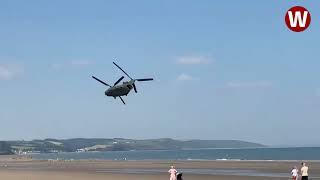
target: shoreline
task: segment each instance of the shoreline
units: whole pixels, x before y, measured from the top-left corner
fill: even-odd
[[[0,155],[0,163],[1,161],[22,160],[43,161],[51,161],[49,160],[56,161],[97,161],[104,162],[102,161],[111,162],[151,162],[149,161],[156,162],[172,161],[185,162],[281,162],[300,162],[300,163],[305,161],[309,162],[320,163],[320,160],[307,160],[309,159],[302,160],[298,159],[288,160],[280,160],[274,159],[267,160],[263,159],[259,160],[259,159],[254,160],[238,159],[190,159],[143,159],[139,160],[135,159],[111,159],[91,158],[81,158],[77,159],[69,158],[54,158],[56,159],[50,158],[35,158],[32,156],[36,154],[27,154],[25,155]],[[41,153],[42,155],[46,155],[50,154],[51,155],[51,153]],[[67,153],[62,153],[65,154],[69,154],[69,152],[65,152]],[[52,154],[56,154],[57,153],[52,153]]]
[[[217,149],[195,150],[169,151],[160,150],[154,151],[147,150],[143,151],[110,151],[88,152],[76,152],[52,153],[30,154],[34,159],[72,159],[76,160],[83,159],[93,159],[116,160],[139,160],[156,161],[160,160],[201,161],[279,161],[277,162],[286,161],[320,161],[320,156],[319,154],[320,148],[274,148],[262,148],[250,149]]]
[[[159,160],[155,161],[145,160],[141,161],[133,160],[123,161],[101,160],[75,160],[71,161],[59,160],[51,160],[15,159],[7,156],[6,158],[0,156],[0,178],[7,176],[18,176],[18,179],[23,179],[24,174],[29,174],[30,178],[28,179],[36,179],[38,175],[45,180],[51,174],[64,176],[69,177],[72,173],[72,176],[80,176],[81,174],[88,179],[94,180],[99,178],[112,179],[116,176],[120,179],[140,178],[151,179],[160,179],[167,178],[167,171],[170,165],[174,164],[179,172],[182,172],[184,177],[188,179],[214,179],[245,179],[251,180],[274,179],[288,179],[290,176],[290,171],[293,166],[299,166],[301,161],[244,161],[181,161]],[[312,179],[320,179],[320,161],[306,161],[311,168],[311,171]],[[66,178],[72,180],[74,178]],[[60,178],[64,180],[64,177]]]

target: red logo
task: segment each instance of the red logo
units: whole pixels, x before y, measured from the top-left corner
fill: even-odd
[[[309,26],[311,22],[311,16],[309,11],[305,8],[301,6],[295,6],[291,8],[286,12],[285,19],[286,24],[289,29],[295,32],[301,32],[307,29]]]

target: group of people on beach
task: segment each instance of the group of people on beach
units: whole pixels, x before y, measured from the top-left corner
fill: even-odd
[[[301,176],[301,180],[308,180],[308,167],[305,162],[302,162],[301,164],[302,166],[300,170],[300,173],[297,167],[295,165],[293,168],[291,172],[292,178],[292,180],[299,180],[299,176]]]
[[[309,177],[308,170],[309,169],[305,162],[302,162],[300,172],[296,166],[294,166],[291,172],[292,178],[292,180],[308,180],[308,175]],[[179,174],[175,168],[176,167],[172,166],[171,167],[168,171],[168,172],[170,176],[170,180],[182,180],[182,174],[179,175]]]

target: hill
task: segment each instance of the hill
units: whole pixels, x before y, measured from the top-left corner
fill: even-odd
[[[176,140],[168,138],[156,139],[139,140],[119,138],[106,139],[100,138],[77,138],[73,139],[46,139],[42,140],[22,141],[9,141],[7,142],[15,152],[65,152],[88,151],[117,151],[140,150],[167,150],[190,149],[220,148],[245,148],[264,147],[264,145],[250,142],[235,140]]]
[[[0,141],[0,155],[4,155],[13,154],[11,150],[11,149],[10,145],[6,142],[4,141]]]

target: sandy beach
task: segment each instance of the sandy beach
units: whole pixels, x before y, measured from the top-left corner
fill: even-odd
[[[106,180],[110,179],[127,180],[149,179],[156,180],[168,179],[167,169],[173,163],[179,172],[183,172],[184,179],[205,180],[230,180],[234,179],[247,180],[289,179],[290,175],[290,168],[295,165],[299,165],[299,161],[177,161],[173,162],[165,161],[119,161],[89,160],[60,161],[52,160],[34,160],[26,158],[17,158],[13,156],[4,156],[0,158],[0,178],[8,180],[74,180],[83,180],[87,179],[96,180]],[[309,162],[311,179],[320,179],[320,162],[316,161]]]

